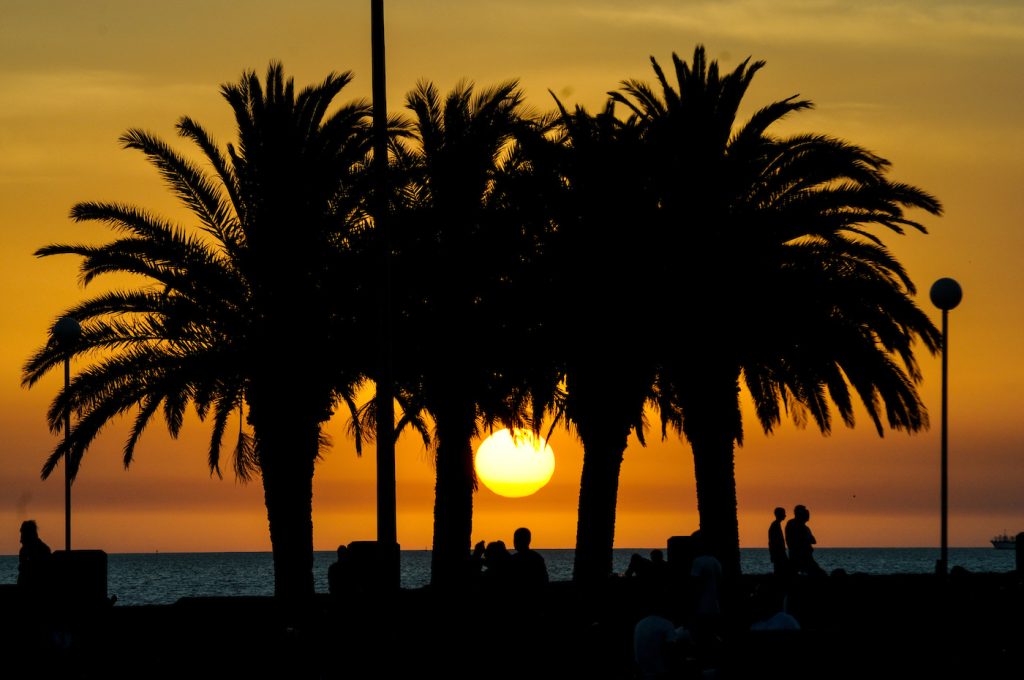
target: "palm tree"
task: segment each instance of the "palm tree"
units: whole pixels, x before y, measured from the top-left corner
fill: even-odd
[[[601,112],[593,116],[580,106],[569,112],[556,98],[559,114],[554,135],[546,145],[532,146],[536,172],[551,174],[546,195],[551,196],[549,211],[556,225],[544,254],[556,294],[557,311],[549,316],[556,329],[551,333],[566,391],[557,400],[566,421],[577,433],[584,447],[573,579],[579,582],[599,582],[611,573],[619,473],[630,432],[644,442],[644,406],[652,399],[656,365],[646,346],[649,339],[635,328],[656,312],[643,274],[652,244],[655,204],[648,179],[635,170],[642,157],[641,129],[633,120],[623,121],[616,117],[614,102],[609,101]]]
[[[140,208],[118,203],[80,203],[70,213],[75,222],[101,222],[119,233],[119,238],[98,246],[67,244],[43,247],[36,255],[74,254],[82,257],[82,281],[87,284],[103,274],[128,272],[143,278],[140,285],[98,295],[67,310],[84,328],[71,353],[99,357],[56,397],[48,413],[52,430],[61,429],[61,415],[71,408],[82,415],[77,425],[54,450],[43,469],[44,478],[64,458],[76,473],[83,454],[109,420],[134,412],[134,423],[124,449],[124,465],[130,465],[140,436],[155,414],[162,412],[171,435],[177,435],[190,402],[201,417],[212,416],[209,468],[219,474],[221,440],[232,414],[244,412],[252,437],[240,427],[234,466],[242,480],[257,472],[262,476],[275,569],[275,594],[293,601],[312,595],[312,479],[322,440],[321,427],[340,400],[350,401],[362,375],[351,340],[356,338],[359,254],[351,248],[363,222],[360,203],[363,168],[369,150],[368,105],[357,101],[327,112],[352,76],[332,73],[321,83],[297,92],[279,64],[270,64],[264,86],[253,71],[221,89],[235,116],[238,140],[223,153],[203,126],[186,116],[176,125],[180,135],[194,143],[213,170],[208,172],[147,132],[132,129],[120,138],[126,148],[141,150],[196,220],[193,227],[178,227]],[[23,382],[30,386],[61,362],[66,350],[50,342],[26,363]]]
[[[522,94],[514,81],[476,92],[470,83],[459,84],[443,99],[435,86],[423,81],[407,97],[407,107],[414,113],[412,145],[401,148],[397,163],[407,178],[401,203],[394,214],[396,317],[395,376],[408,398],[406,413],[428,412],[433,421],[436,471],[432,565],[432,584],[444,587],[463,581],[471,540],[473,493],[476,487],[471,440],[479,431],[480,419],[516,422],[522,411],[521,393],[512,387],[515,377],[506,369],[515,356],[514,338],[521,333],[512,303],[519,291],[512,273],[521,267],[528,245],[497,185],[511,156],[514,137],[523,127]]]
[[[741,384],[751,393],[762,428],[769,433],[780,421],[782,406],[801,423],[809,416],[824,434],[831,429],[831,404],[849,427],[854,425],[852,386],[880,434],[884,425],[913,432],[927,426],[927,412],[915,389],[920,377],[912,350],[916,339],[934,353],[941,337],[912,299],[915,289],[908,275],[871,229],[879,226],[901,234],[906,226],[923,232],[925,227],[903,215],[905,208],[917,208],[939,215],[940,202],[920,189],[887,180],[888,162],[860,147],[826,135],[772,136],[767,129],[784,117],[812,107],[810,102],[793,97],[769,104],[736,128],[737,111],[749,84],[764,63],[745,61],[725,76],[698,45],[691,66],[673,54],[677,91],[652,57],[661,95],[645,83],[627,80],[613,98],[631,109],[644,130],[648,151],[647,168],[659,200],[662,240],[648,278],[668,309],[654,335],[665,342],[655,350],[660,358],[659,397],[663,422],[681,431],[693,449],[701,530],[729,571],[740,572],[733,445],[743,442],[739,396]],[[664,324],[666,318],[683,328],[680,334]]]

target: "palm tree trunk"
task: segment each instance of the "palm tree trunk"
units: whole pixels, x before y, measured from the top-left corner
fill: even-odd
[[[614,539],[617,497],[620,470],[626,446],[626,438],[603,436],[584,436],[581,429],[581,436],[584,446],[584,455],[578,511],[577,540],[574,559],[573,580],[578,583],[593,583],[602,581],[611,574]]]
[[[437,440],[433,543],[431,562],[431,584],[436,587],[449,588],[464,584],[467,576],[472,530],[473,496],[475,481],[471,440],[475,427],[475,411],[471,408],[451,409],[435,414]]]
[[[734,448],[732,440],[721,436],[709,436],[695,440],[691,438],[694,461],[698,509],[701,531],[711,551],[721,562],[726,573],[732,575],[740,575],[740,561],[736,489],[734,467]]]
[[[301,603],[310,600],[314,594],[313,563],[312,489],[315,460],[319,444],[319,428],[317,424],[287,424],[287,416],[280,416],[272,426],[254,427],[258,438],[259,453],[274,565],[275,596],[289,603]]]
[[[727,369],[715,372],[704,365],[700,370],[691,373],[686,391],[687,397],[683,403],[684,431],[691,444],[694,461],[698,509],[701,532],[711,551],[720,561],[726,574],[736,576],[740,574],[740,563],[737,503],[734,462],[734,443],[742,439],[739,399],[738,369]]]

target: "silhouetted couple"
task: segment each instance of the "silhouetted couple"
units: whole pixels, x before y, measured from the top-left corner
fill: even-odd
[[[504,541],[498,540],[485,544],[483,540],[476,544],[471,559],[473,569],[479,576],[481,586],[489,590],[522,589],[532,589],[541,587],[548,582],[548,574],[544,558],[529,546],[533,536],[528,528],[523,527],[516,530],[513,537],[514,554],[509,552]]]
[[[811,512],[803,505],[796,505],[794,509],[794,517],[787,522],[783,533],[782,522],[786,516],[784,508],[779,507],[774,510],[775,520],[770,524],[768,536],[770,555],[776,576],[784,577],[793,574],[804,574],[814,576],[822,576],[827,573],[814,561],[813,553],[816,540],[808,524]]]
[[[645,558],[638,553],[633,553],[628,566],[624,574],[626,578],[635,577],[644,581],[655,581],[660,582],[667,579],[668,565],[661,550],[655,549],[650,551],[650,558]]]
[[[511,582],[511,567],[512,553],[508,550],[504,541],[497,540],[486,544],[482,541],[478,542],[471,557],[472,569],[481,586],[489,590],[505,590]]]

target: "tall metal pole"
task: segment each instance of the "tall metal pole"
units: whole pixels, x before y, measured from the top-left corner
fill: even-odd
[[[70,406],[64,412],[64,436],[65,444],[64,467],[64,490],[65,512],[65,551],[71,552],[71,493],[72,479],[70,467],[70,452],[67,446],[70,434],[71,420]],[[69,390],[70,382],[70,351],[65,355],[64,364],[64,376],[65,394]]]
[[[945,576],[948,572],[948,400],[948,312],[959,304],[962,299],[962,288],[953,278],[943,278],[936,281],[931,288],[930,295],[932,303],[942,311],[941,400],[941,458],[940,489],[941,516],[940,527],[940,558],[936,565],[936,573],[940,576]]]
[[[380,252],[379,347],[380,351],[379,374],[376,389],[377,429],[376,438],[377,460],[377,541],[391,563],[387,567],[389,578],[396,586],[400,580],[397,539],[393,386],[391,293],[391,243],[388,213],[388,144],[383,0],[371,0],[371,25],[373,124],[373,169],[374,175],[373,212]]]
[[[941,524],[940,535],[941,539],[940,562],[941,575],[946,575],[948,566],[948,427],[947,423],[948,393],[948,309],[942,309],[942,354],[941,358],[942,372],[941,395]]]
[[[68,391],[70,384],[70,363],[74,341],[81,335],[81,327],[78,321],[72,316],[66,316],[59,319],[51,330],[52,339],[64,354],[64,381],[65,395]],[[65,551],[71,551],[71,494],[72,478],[70,466],[70,453],[66,446],[69,440],[71,425],[71,419],[70,406],[64,412],[64,441],[65,445],[64,466],[65,534]]]

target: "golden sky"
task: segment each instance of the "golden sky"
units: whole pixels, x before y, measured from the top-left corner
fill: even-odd
[[[934,279],[951,275],[964,286],[964,302],[950,316],[950,545],[981,546],[995,533],[1024,531],[1024,304],[1024,203],[1019,197],[1024,181],[1024,7],[1015,1],[903,1],[689,0],[685,2],[390,0],[386,3],[389,110],[397,111],[418,79],[428,78],[445,91],[464,77],[484,86],[518,76],[535,110],[551,109],[550,89],[564,101],[596,107],[625,78],[653,79],[648,56],[668,65],[674,50],[687,59],[698,42],[728,70],[748,55],[768,61],[746,96],[749,109],[798,93],[818,106],[787,121],[784,131],[825,132],[850,139],[894,161],[893,178],[923,187],[944,201],[945,217],[924,219],[930,233],[886,238],[919,287],[918,302],[939,322],[926,294]],[[20,387],[20,368],[61,310],[82,297],[73,258],[36,261],[30,253],[48,242],[107,238],[101,227],[71,225],[68,209],[80,200],[125,200],[177,218],[185,217],[140,154],[120,150],[116,137],[130,127],[144,127],[172,141],[177,117],[191,115],[229,142],[232,122],[218,86],[278,59],[299,85],[319,81],[330,71],[354,71],[349,98],[370,95],[369,1],[270,1],[5,0],[0,28],[0,393],[0,554],[16,553],[18,522],[35,517],[51,547],[63,547],[62,471],[44,483],[37,473],[54,440],[45,427],[45,409],[63,377],[55,375],[29,392]],[[828,437],[787,424],[767,438],[748,414],[745,445],[736,457],[742,545],[763,548],[773,506],[806,504],[820,546],[937,546],[939,527],[939,361],[922,354],[923,395],[932,412],[932,430],[914,437],[892,432],[880,440],[863,416],[855,430],[839,429]],[[119,465],[124,428],[113,424],[91,448],[74,489],[74,545],[116,551],[269,550],[261,486],[210,478],[205,465],[206,425],[191,421],[177,442],[154,426],[145,435],[129,472]],[[692,462],[688,447],[673,436],[662,442],[655,426],[645,448],[632,440],[622,470],[616,546],[659,547],[669,535],[692,532],[697,524]],[[516,526],[530,525],[537,547],[572,547],[582,452],[570,434],[557,430],[551,441],[558,462],[551,485],[527,499],[503,499],[482,488],[476,497],[474,539],[509,539]],[[328,426],[335,444],[316,474],[314,508],[316,548],[375,536],[374,451],[357,458],[340,416]],[[430,547],[433,469],[418,439],[407,438],[398,447],[399,542],[408,550]]]

